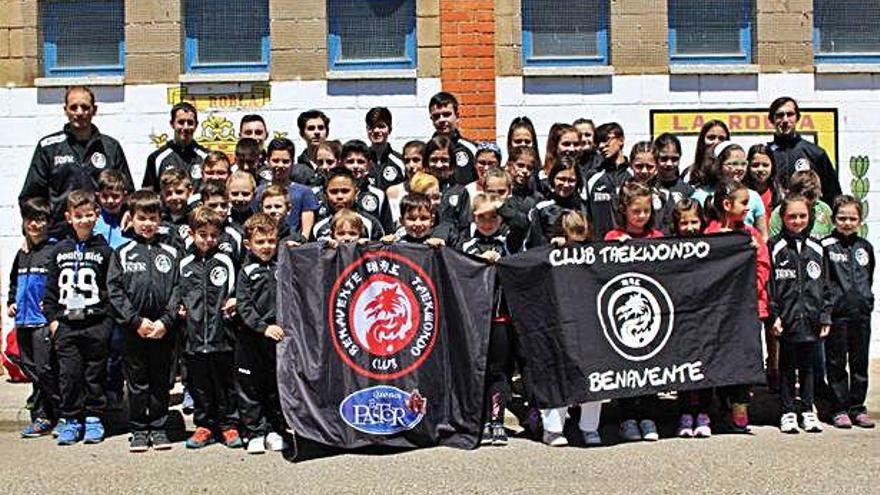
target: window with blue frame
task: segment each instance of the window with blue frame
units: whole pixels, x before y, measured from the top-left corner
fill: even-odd
[[[752,27],[754,23],[754,0],[727,0],[721,1],[699,0],[669,0],[668,5],[668,31],[670,60],[673,64],[692,63],[752,63]]]
[[[522,0],[523,63],[527,66],[557,66],[608,65],[609,5],[608,0],[596,0],[579,2],[576,7],[571,3],[561,3],[557,0]]]
[[[417,62],[416,21],[416,0],[327,0],[328,28],[328,47],[329,69],[336,70],[415,69]]]
[[[268,0],[184,0],[185,32],[185,70],[189,73],[256,72],[269,72],[270,37],[269,32],[269,7]]]
[[[45,77],[108,76],[124,75],[125,44],[124,37],[124,0],[86,0],[73,2],[68,0],[47,0],[40,2],[40,30],[42,34],[43,64]]]
[[[815,0],[813,4],[814,12],[813,40],[815,57],[818,62],[839,63],[858,62],[880,62],[880,3],[861,0]]]

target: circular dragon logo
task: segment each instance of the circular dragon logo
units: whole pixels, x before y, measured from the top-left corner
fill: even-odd
[[[417,369],[431,353],[439,327],[438,302],[436,291],[431,278],[411,260],[396,253],[384,251],[366,253],[345,268],[337,278],[331,290],[328,319],[328,324],[335,350],[343,361],[359,374],[378,380],[391,380],[408,374]]]
[[[597,300],[597,310],[604,335],[614,350],[624,358],[634,361],[646,360],[657,354],[665,345],[672,333],[674,318],[674,306],[665,288],[652,278],[638,273],[625,273],[615,277],[604,285],[599,292]]]
[[[349,317],[354,331],[354,335],[359,345],[372,354],[382,356],[394,355],[410,342],[414,336],[420,320],[419,306],[413,292],[399,280],[384,274],[371,275],[358,289],[354,296],[355,303],[351,306]]]

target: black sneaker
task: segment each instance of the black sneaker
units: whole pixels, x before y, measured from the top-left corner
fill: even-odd
[[[134,453],[141,452],[146,452],[149,448],[149,438],[147,432],[141,431],[134,431],[130,440],[130,444],[129,451]]]
[[[484,426],[481,437],[480,442],[481,445],[491,445],[493,442],[493,431],[491,423],[486,423]]]
[[[499,446],[507,445],[508,441],[508,437],[505,429],[503,423],[493,423],[492,428],[492,445]]]
[[[151,433],[150,438],[152,446],[155,450],[168,450],[172,448],[171,442],[164,430],[157,430],[152,432]]]

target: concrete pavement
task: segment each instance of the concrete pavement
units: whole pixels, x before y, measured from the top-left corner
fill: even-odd
[[[717,435],[707,440],[666,438],[656,443],[621,444],[595,449],[572,447],[555,450],[528,439],[514,438],[508,446],[467,451],[439,448],[383,455],[332,455],[291,463],[275,452],[255,457],[217,445],[196,452],[186,451],[179,442],[172,451],[129,455],[126,435],[118,435],[96,446],[56,447],[51,439],[21,440],[9,421],[0,436],[0,472],[4,473],[3,490],[8,493],[292,493],[423,493],[427,492],[486,493],[766,493],[867,494],[880,492],[880,429],[840,431],[829,427],[821,434],[782,435],[775,426],[753,426],[751,435]],[[24,401],[27,387],[0,383],[0,399],[5,408],[0,419],[11,417],[9,400]],[[868,407],[880,412],[880,360],[872,362],[872,388]],[[603,433],[611,437],[614,425],[607,425]]]

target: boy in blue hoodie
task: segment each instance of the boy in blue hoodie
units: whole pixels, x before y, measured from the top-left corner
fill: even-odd
[[[41,305],[45,290],[49,264],[55,240],[48,238],[48,221],[51,215],[49,203],[44,198],[31,198],[21,204],[22,229],[26,239],[26,248],[20,249],[16,255],[11,269],[7,313],[9,317],[14,318],[21,358],[21,368],[31,381],[33,386],[31,416],[31,423],[20,432],[23,438],[35,438],[49,433],[57,418],[58,394],[55,374],[57,370],[52,364],[52,343]]]

